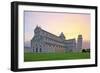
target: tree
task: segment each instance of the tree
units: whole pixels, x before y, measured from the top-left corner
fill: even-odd
[[[86,50],[84,49],[82,49],[82,52],[86,52]]]

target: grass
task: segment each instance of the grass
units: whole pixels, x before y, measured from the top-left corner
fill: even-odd
[[[83,53],[82,52],[78,53],[72,52],[68,52],[70,53],[24,53],[24,60],[25,62],[36,61],[41,61],[54,60],[69,60],[74,59],[72,60],[77,59],[89,59],[90,57],[90,53],[89,52]]]

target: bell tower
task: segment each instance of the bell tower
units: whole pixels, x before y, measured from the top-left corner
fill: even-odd
[[[82,48],[82,46],[83,40],[82,35],[78,35],[77,44],[77,52],[81,52]]]

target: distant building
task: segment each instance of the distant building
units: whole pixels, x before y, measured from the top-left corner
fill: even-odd
[[[31,47],[33,52],[40,53],[48,53],[52,52],[50,53],[55,52],[80,52],[82,49],[82,38],[83,40],[82,35],[78,35],[78,37],[77,42],[75,38],[66,40],[64,35],[62,31],[60,35],[61,36],[57,36],[44,30],[37,26],[34,31],[34,35],[31,41]]]

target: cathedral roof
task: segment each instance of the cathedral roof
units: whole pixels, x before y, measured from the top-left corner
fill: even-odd
[[[38,26],[37,25],[34,31],[41,31],[41,28]]]

